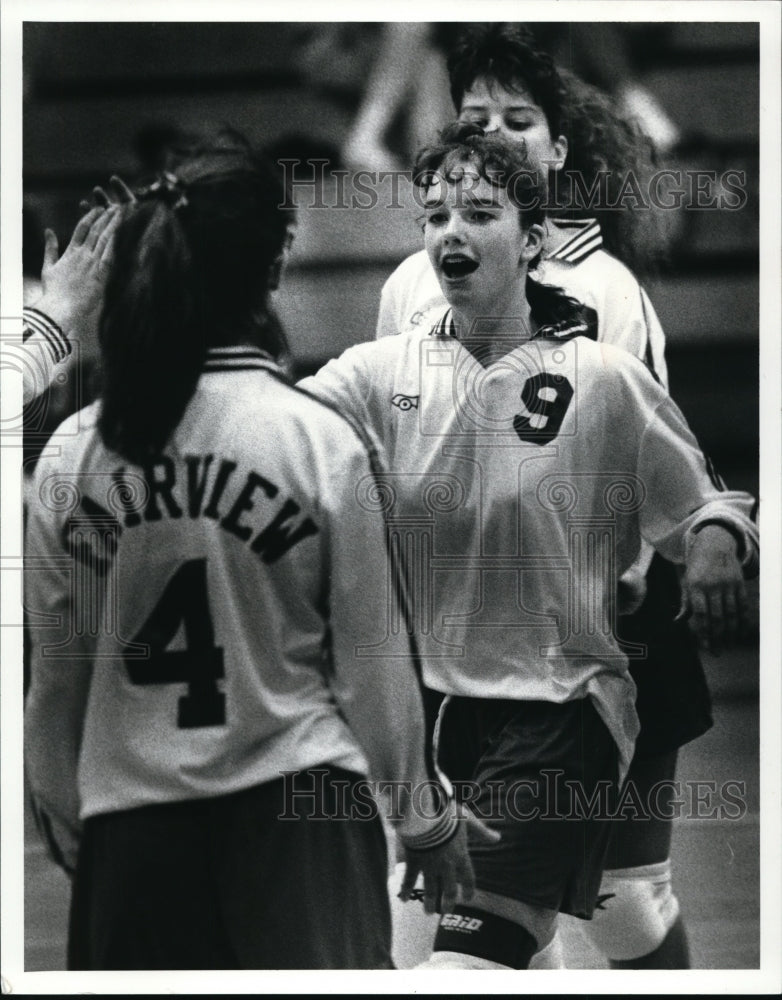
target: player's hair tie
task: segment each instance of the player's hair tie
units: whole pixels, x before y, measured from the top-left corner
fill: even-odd
[[[140,189],[135,193],[140,200],[152,198],[157,198],[163,201],[175,211],[187,207],[189,203],[184,182],[171,172],[165,171],[158,175],[155,181],[146,187]]]

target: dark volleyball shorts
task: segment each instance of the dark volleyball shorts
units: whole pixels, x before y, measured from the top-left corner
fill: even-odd
[[[675,621],[681,598],[676,567],[655,554],[647,576],[647,595],[640,609],[633,616],[620,616],[618,626],[619,637],[625,641],[645,645],[648,652],[643,660],[630,659],[630,672],[637,687],[636,707],[640,722],[640,733],[636,743],[636,758],[668,754],[706,732],[712,725],[711,700],[695,637],[685,621]]]
[[[457,796],[502,836],[496,845],[471,840],[470,849],[478,887],[520,901],[586,918],[592,915],[598,892],[617,791],[618,753],[615,742],[588,698],[562,704],[449,697],[442,702],[437,733],[437,763],[453,782]],[[430,715],[439,696],[433,692],[428,695]]]
[[[68,968],[86,970],[391,968],[391,929],[387,887],[386,840],[379,818],[326,819],[350,808],[357,775],[335,768],[322,768],[296,775],[295,789],[306,794],[286,799],[282,779],[222,797],[145,807],[87,819],[73,886],[69,935]],[[366,816],[366,799],[362,797],[358,814]],[[298,818],[278,820],[284,810]]]

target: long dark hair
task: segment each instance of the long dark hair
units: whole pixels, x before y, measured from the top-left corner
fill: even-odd
[[[276,356],[280,348],[278,325],[269,321],[266,303],[270,276],[283,251],[290,214],[279,207],[286,201],[282,175],[269,162],[257,156],[242,139],[233,133],[179,154],[175,162],[151,184],[137,192],[138,201],[123,208],[124,217],[118,228],[99,330],[102,366],[102,389],[98,427],[105,444],[129,460],[140,464],[161,451],[178,424],[194,391],[209,347],[251,343]]]
[[[636,124],[617,113],[615,100],[568,72],[558,70],[549,54],[540,49],[532,33],[519,23],[466,24],[456,37],[447,59],[452,99],[458,112],[465,94],[480,77],[509,91],[526,90],[545,115],[553,138],[563,135],[568,139],[568,154],[559,177],[551,177],[550,214],[573,218],[596,217],[600,221],[605,247],[632,268],[645,269],[663,252],[662,223],[658,213],[651,208],[612,208],[630,175],[643,187],[657,167],[653,145]],[[581,192],[589,192],[598,176],[605,177],[605,205],[589,205],[574,183],[576,176],[581,180]]]
[[[457,121],[446,126],[440,134],[438,143],[422,148],[417,154],[413,171],[413,184],[426,190],[438,175],[449,176],[450,170],[467,161],[489,183],[506,189],[511,202],[518,208],[521,229],[525,230],[544,221],[546,213],[546,184],[530,168],[524,146],[493,133],[487,135],[477,123]],[[533,273],[539,261],[539,255],[529,263],[526,292],[534,319],[542,325],[583,320],[583,306],[559,288],[533,280]]]

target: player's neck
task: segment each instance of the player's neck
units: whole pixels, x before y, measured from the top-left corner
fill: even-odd
[[[531,308],[526,296],[526,272],[510,291],[507,299],[501,303],[495,303],[491,309],[465,302],[452,304],[452,315],[457,339],[466,340],[476,336],[485,342],[496,338],[506,344],[511,339],[521,344],[534,336],[535,328],[531,315]]]
[[[535,330],[526,298],[514,310],[506,310],[506,315],[499,317],[488,317],[484,315],[474,315],[453,307],[452,314],[455,335],[459,341],[479,359],[485,367],[492,364],[531,339]]]

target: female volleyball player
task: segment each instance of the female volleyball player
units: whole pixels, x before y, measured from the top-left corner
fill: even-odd
[[[625,184],[643,185],[653,171],[649,144],[638,129],[618,115],[610,99],[573,76],[558,72],[548,55],[537,49],[531,35],[516,24],[469,25],[460,35],[448,57],[452,96],[460,117],[525,148],[529,169],[547,174],[545,240],[537,273],[540,280],[559,286],[585,306],[589,337],[621,347],[643,360],[663,385],[667,384],[663,331],[648,296],[628,267],[643,265],[652,253],[657,235],[654,211],[623,209],[619,198]],[[674,779],[678,748],[706,731],[712,724],[710,699],[694,635],[680,613],[681,600],[675,567],[647,548],[620,582],[624,611],[618,629],[626,640],[646,647],[646,656],[631,659],[630,669],[638,690],[636,703],[641,727],[629,776],[642,798]],[[659,811],[615,824],[601,896],[606,898],[588,926],[588,934],[616,968],[684,968],[689,966],[688,941],[671,881],[670,847],[673,823],[663,795]],[[425,250],[405,259],[383,288],[378,321],[378,336],[390,335],[415,326],[426,326],[445,300]],[[555,966],[561,960],[551,948],[545,960]],[[725,637],[716,634],[711,640],[718,649]]]
[[[31,686],[26,711],[27,766],[41,827],[60,863],[74,869],[69,938],[70,969],[382,968],[391,966],[384,836],[367,776],[392,788],[397,829],[411,859],[411,876],[424,870],[429,905],[472,884],[465,834],[426,762],[423,716],[410,632],[403,628],[378,652],[372,645],[388,617],[386,579],[397,571],[387,552],[382,517],[356,502],[355,485],[379,474],[372,448],[346,418],[288,385],[275,363],[274,329],[266,321],[267,292],[281,259],[288,222],[280,178],[241,143],[226,140],[189,156],[122,208],[99,328],[104,384],[99,401],[62,424],[37,468],[27,531],[27,602],[34,619]]]
[[[535,186],[522,146],[460,122],[420,156],[415,171],[424,192],[426,252],[448,306],[429,322],[400,335],[352,348],[302,384],[366,426],[385,445],[391,470],[374,499],[386,509],[392,542],[407,553],[413,608],[422,639],[425,684],[438,711],[438,759],[476,813],[503,833],[499,843],[472,846],[477,888],[472,904],[461,904],[441,917],[432,964],[455,967],[522,968],[553,938],[557,912],[592,916],[606,854],[611,817],[622,814],[618,790],[632,758],[637,728],[634,690],[626,659],[639,651],[616,637],[616,580],[634,563],[643,537],[674,563],[686,564],[685,593],[692,607],[709,606],[710,618],[696,622],[706,636],[740,629],[747,606],[742,574],[754,571],[757,550],[751,496],[726,491],[709,476],[708,466],[676,406],[644,365],[625,351],[587,339],[588,326],[574,299],[527,277],[543,246],[545,190]]]

